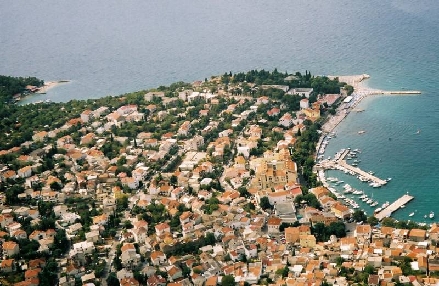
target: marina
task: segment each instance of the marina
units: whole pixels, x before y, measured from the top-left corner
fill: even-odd
[[[329,169],[333,169],[340,170],[344,172],[352,175],[356,175],[361,181],[365,182],[369,182],[372,187],[380,187],[386,184],[390,179],[384,180],[379,178],[375,176],[372,172],[368,172],[364,171],[357,167],[359,161],[352,163],[357,166],[349,165],[345,159],[345,158],[352,159],[351,153],[356,151],[351,151],[349,147],[348,149],[343,149],[338,153],[334,157],[332,160],[323,160],[315,167],[325,170]]]
[[[336,114],[330,117],[328,121],[322,126],[322,134],[316,148],[316,164],[314,169],[324,186],[331,187],[331,191],[335,194],[337,198],[351,208],[355,209],[359,208],[364,209],[373,208],[373,212],[381,221],[384,217],[391,216],[397,209],[406,210],[397,215],[412,217],[415,216],[416,212],[411,213],[411,208],[405,209],[405,204],[412,200],[414,196],[404,195],[391,204],[386,200],[392,201],[398,198],[398,194],[392,195],[386,192],[381,192],[377,197],[386,201],[384,204],[379,203],[376,197],[375,199],[369,188],[380,188],[387,185],[391,181],[393,176],[388,176],[381,178],[373,172],[362,166],[370,166],[369,162],[364,163],[356,156],[361,154],[361,150],[348,148],[336,151],[329,147],[331,139],[336,138],[340,130],[336,130],[336,128],[342,120],[352,112],[361,113],[365,111],[364,106],[356,107],[364,98],[375,95],[419,95],[422,91],[401,89],[404,90],[387,90],[373,89],[363,85],[363,81],[369,78],[368,74],[352,76],[340,76],[338,79],[354,86],[354,91],[351,95],[346,97],[340,105]],[[340,179],[346,180],[351,183],[350,179],[342,175],[339,180],[331,170],[339,171],[351,176],[368,185],[364,190],[358,185],[357,189],[350,187],[339,190],[338,187],[343,186],[344,182]],[[348,136],[353,137],[352,133],[366,137],[372,131],[365,125],[360,125]],[[422,217],[433,220],[435,216],[434,212],[428,212]],[[399,183],[399,179],[398,182],[390,184],[386,189],[393,190]],[[416,126],[413,131],[415,135],[420,135],[420,129]],[[379,160],[380,164],[378,172],[382,171],[382,163],[381,158]],[[327,149],[335,153],[328,154]],[[388,141],[393,140],[389,136]],[[327,178],[326,175],[333,176]]]
[[[375,215],[376,218],[381,221],[382,219],[386,217],[390,217],[392,213],[396,211],[404,206],[409,202],[415,198],[407,193],[388,206],[377,213]]]

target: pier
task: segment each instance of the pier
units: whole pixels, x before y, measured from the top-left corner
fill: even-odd
[[[417,94],[421,94],[421,91],[412,90],[408,90],[406,91],[377,91],[378,94],[389,95],[408,95]]]
[[[407,194],[405,194],[387,207],[383,210],[376,214],[375,216],[380,222],[383,218],[391,216],[392,213],[401,208],[401,207],[409,202],[414,199],[414,197]]]
[[[388,182],[386,181],[381,179],[369,173],[364,171],[357,167],[347,164],[347,163],[344,159],[350,151],[351,150],[345,150],[341,155],[336,161],[339,166],[341,166],[347,170],[352,172],[365,178],[369,181],[371,181],[380,185],[384,185]]]
[[[364,178],[368,181],[377,184],[377,186],[382,186],[388,183],[387,182],[387,181],[379,178],[369,173],[364,171],[357,167],[348,164],[344,159],[350,151],[350,150],[347,149],[338,155],[339,156],[336,155],[333,160],[325,161],[320,163],[319,166],[324,169],[336,169],[349,172],[356,175],[360,176]]]

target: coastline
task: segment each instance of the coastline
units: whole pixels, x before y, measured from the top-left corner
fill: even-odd
[[[343,101],[338,107],[335,115],[329,116],[322,126],[322,133],[316,147],[316,154],[314,158],[317,164],[317,157],[320,151],[324,151],[325,146],[322,144],[329,134],[335,135],[334,130],[365,97],[375,94],[380,94],[381,90],[369,88],[364,81],[371,77],[365,73],[361,75],[333,76],[327,76],[330,78],[334,78],[338,77],[340,81],[345,82],[350,85],[355,89],[351,95],[351,100],[347,102]],[[338,198],[340,195],[337,191],[328,184],[324,170],[315,170],[318,179],[322,184],[325,187]],[[347,206],[352,214],[355,210],[350,206]]]
[[[351,95],[351,99],[347,102],[342,102],[338,108],[335,115],[329,116],[325,123],[324,123],[322,127],[322,131],[326,133],[331,133],[360,102],[366,97],[370,95],[417,95],[421,94],[421,91],[413,90],[393,91],[389,91],[378,89],[371,88],[366,84],[366,80],[371,77],[367,74],[360,75],[332,76],[327,76],[331,79],[338,78],[340,82],[345,82],[350,85],[355,89]]]
[[[40,94],[44,94],[51,89],[58,86],[62,84],[68,83],[72,82],[69,80],[60,80],[56,81],[50,81],[44,82],[44,85],[38,89],[35,93]]]
[[[36,101],[32,100],[31,98],[45,95],[49,90],[61,85],[66,84],[72,82],[69,80],[58,80],[56,81],[50,81],[44,82],[44,85],[38,88],[34,91],[29,93],[23,93],[20,98],[16,103],[20,105],[36,103],[48,102],[52,102],[49,98],[43,99]]]
[[[347,103],[343,103],[338,107],[335,115],[329,116],[325,123],[324,123],[322,127],[322,131],[326,133],[330,133],[343,121],[353,108],[357,106],[365,96],[372,94],[377,91],[376,90],[368,88],[364,81],[370,78],[370,76],[366,74],[360,75],[336,76],[327,76],[330,78],[334,78],[338,77],[340,81],[345,82],[350,85],[353,86],[354,90],[352,94],[352,100]],[[317,146],[317,150],[318,150],[320,146]]]
[[[322,159],[325,151],[326,143],[326,139],[336,136],[335,129],[350,113],[351,111],[355,111],[359,112],[364,110],[357,110],[355,109],[364,98],[371,95],[394,95],[421,94],[421,91],[389,91],[370,88],[365,82],[365,80],[371,78],[367,75],[363,74],[364,75],[340,76],[338,75],[339,80],[350,84],[354,87],[354,90],[350,97],[351,98],[345,97],[336,110],[336,115],[328,116],[322,127],[322,132],[316,147],[316,154],[315,156],[316,168],[319,164],[319,159]],[[324,168],[317,168],[313,171],[317,174],[318,179],[322,184],[325,187],[339,199],[344,197],[341,193],[329,185]],[[359,206],[357,204],[355,206],[351,204],[349,205],[345,204],[349,209],[352,214]],[[357,203],[354,199],[353,202]],[[334,79],[337,76],[333,76]]]

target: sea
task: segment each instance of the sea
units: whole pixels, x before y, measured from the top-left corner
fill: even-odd
[[[381,203],[394,200],[407,192],[416,198],[405,207],[394,213],[393,217],[429,223],[439,219],[439,177],[437,165],[439,161],[438,143],[439,137],[439,2],[432,0],[371,0],[365,1],[335,0],[315,1],[287,0],[272,1],[248,0],[203,0],[140,0],[52,1],[1,0],[0,5],[0,74],[15,76],[33,76],[46,80],[68,80],[72,81],[49,90],[47,94],[36,95],[26,99],[25,103],[49,99],[55,102],[64,102],[75,99],[89,99],[147,89],[182,81],[190,82],[229,72],[243,72],[253,69],[279,70],[283,72],[310,71],[314,75],[343,75],[368,73],[371,77],[366,83],[369,87],[390,90],[420,90],[423,94],[411,96],[371,96],[363,100],[357,108],[365,110],[359,113],[352,112],[336,129],[337,137],[330,140],[325,156],[332,156],[342,148],[361,149],[359,168],[373,171],[380,178],[393,178],[385,187],[374,189],[341,172],[329,173],[362,190]],[[436,211],[436,219],[423,218],[432,211]],[[361,205],[369,215],[373,211],[369,206]]]

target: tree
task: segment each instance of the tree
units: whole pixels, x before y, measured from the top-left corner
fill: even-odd
[[[61,229],[57,231],[54,238],[54,243],[53,245],[55,249],[58,249],[60,254],[64,254],[70,247],[69,241],[66,236],[66,233],[64,229]]]
[[[248,191],[246,187],[242,186],[241,185],[238,189],[239,194],[240,192],[240,197],[248,197],[252,195],[248,192]]]
[[[268,197],[265,196],[261,198],[259,204],[260,202],[260,207],[265,210],[267,209],[271,209],[272,207],[272,206],[269,201]]]
[[[125,222],[124,220],[124,227],[127,229],[132,229],[133,227],[133,226],[130,220],[126,220]]]
[[[371,225],[372,226],[374,226],[378,224],[379,222],[379,221],[375,216],[371,216],[367,219],[367,223]]]
[[[50,188],[55,191],[60,191],[62,188],[61,184],[59,182],[55,181],[50,184]]]
[[[365,215],[364,211],[360,210],[355,210],[353,214],[352,215],[353,220],[357,222],[365,222],[367,220],[367,216]]]
[[[173,174],[170,178],[170,184],[174,186],[177,186],[178,182],[178,177],[174,175]]]
[[[225,275],[227,276],[223,276],[221,283],[222,286],[235,286],[235,280],[234,276],[230,275]]]
[[[288,276],[289,270],[288,265],[287,265],[283,268],[281,268],[276,271],[276,274],[281,275],[282,275],[282,278],[284,278]]]
[[[209,232],[207,234],[206,232],[205,239],[205,244],[208,245],[215,245],[216,241],[215,236],[213,233]]]
[[[116,273],[112,272],[111,272],[106,280],[107,285],[110,286],[120,286],[119,279],[117,278]]]
[[[346,261],[340,256],[338,256],[337,258],[336,256],[335,262],[336,260],[336,265],[340,267],[343,263],[344,262]]]
[[[55,260],[51,258],[47,263],[43,270],[39,273],[40,285],[57,285],[56,281],[58,280],[58,274],[57,276],[58,270],[58,264]]]
[[[368,274],[374,274],[375,270],[375,268],[371,265],[367,265],[364,269],[363,273],[364,272]]]
[[[400,261],[399,267],[401,268],[403,275],[407,276],[409,275],[413,275],[413,270],[411,266],[412,259],[409,257],[405,256],[401,262]]]
[[[279,231],[282,232],[286,229],[284,228],[291,227],[294,225],[291,223],[282,222],[279,228]]]

